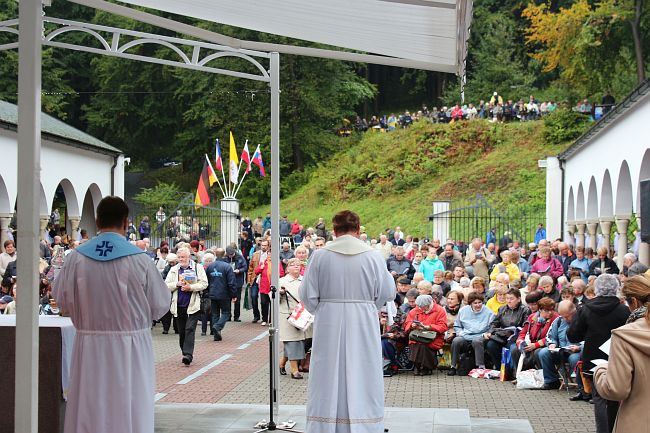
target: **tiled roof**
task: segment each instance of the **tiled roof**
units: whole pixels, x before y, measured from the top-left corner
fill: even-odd
[[[116,154],[123,153],[120,149],[114,147],[90,135],[67,124],[47,114],[41,113],[41,125],[42,133],[47,134],[61,138],[65,140],[76,142],[105,152]],[[5,123],[17,126],[18,116],[18,107],[14,104],[0,100],[0,123]]]

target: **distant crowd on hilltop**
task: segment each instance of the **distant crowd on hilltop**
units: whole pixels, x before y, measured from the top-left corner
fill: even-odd
[[[359,131],[375,130],[390,131],[399,128],[405,128],[419,120],[427,120],[433,123],[449,123],[457,121],[482,119],[494,122],[522,122],[539,120],[560,108],[570,108],[563,102],[559,103],[554,100],[538,100],[534,95],[530,95],[526,103],[523,98],[515,102],[511,99],[505,99],[502,95],[495,91],[488,101],[482,100],[477,104],[473,103],[451,106],[434,107],[430,109],[426,106],[416,111],[406,111],[402,114],[396,115],[392,113],[379,116],[373,115],[370,120],[357,116],[353,125],[348,121],[344,127],[336,131],[340,135],[347,135],[351,133],[350,126]],[[580,101],[571,109],[588,117],[592,120],[598,120],[615,106],[615,98],[607,90],[598,105],[587,98]]]

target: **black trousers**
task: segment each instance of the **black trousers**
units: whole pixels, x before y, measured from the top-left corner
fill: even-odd
[[[173,322],[173,328],[176,333],[178,333],[177,319],[173,317],[173,316],[169,310],[160,320],[163,326],[163,330],[168,332]]]
[[[200,311],[187,315],[187,307],[177,307],[177,320],[179,331],[179,343],[183,356],[188,356],[192,361],[195,341],[195,334],[197,323],[200,317]]]
[[[268,323],[269,321],[269,315],[271,299],[269,294],[260,294],[261,314],[261,320]]]
[[[233,314],[230,316],[232,317],[236,320],[238,320],[240,316],[241,310],[242,289],[242,287],[239,287],[238,292],[237,290],[236,300],[233,305]]]

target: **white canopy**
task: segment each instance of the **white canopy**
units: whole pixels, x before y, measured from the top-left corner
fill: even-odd
[[[344,0],[310,1],[300,0],[121,0],[125,3],[214,22],[377,55],[355,58],[348,53],[326,50],[318,50],[320,56],[420,68],[463,75],[465,54],[472,13],[472,0]],[[272,48],[265,44],[234,40],[240,48],[261,49]],[[279,49],[280,45],[272,47],[279,52],[307,55],[316,55],[303,51],[291,50],[289,46]]]

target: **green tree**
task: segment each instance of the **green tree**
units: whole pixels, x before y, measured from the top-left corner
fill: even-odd
[[[574,99],[599,96],[606,89],[611,88],[615,96],[621,97],[628,93],[643,77],[644,64],[641,34],[642,8],[634,8],[636,2],[629,0],[624,1],[606,0],[593,5],[586,0],[577,0],[570,6],[553,11],[548,3],[530,4],[524,11],[523,16],[531,23],[526,29],[526,41],[531,57],[540,62],[546,72],[557,72],[559,80],[556,85],[565,88]]]
[[[518,99],[532,92],[535,74],[528,70],[518,42],[519,34],[516,21],[511,15],[501,12],[493,12],[490,6],[483,6],[479,3],[476,8],[468,50],[467,73],[467,82],[465,88],[465,101],[476,103],[481,100],[488,100],[495,90],[506,98]],[[445,95],[445,102],[449,105],[456,103],[459,99],[460,85],[457,79],[455,85],[448,89]]]

